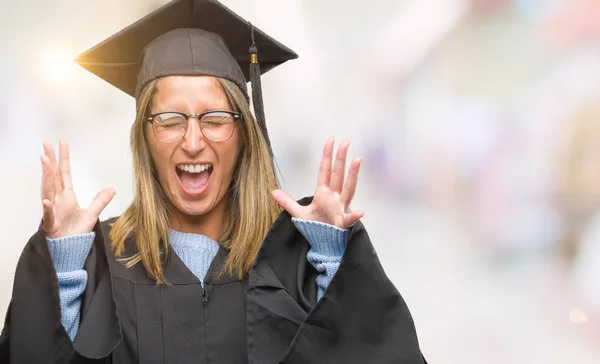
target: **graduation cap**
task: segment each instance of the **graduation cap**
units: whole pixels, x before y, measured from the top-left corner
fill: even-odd
[[[257,28],[215,0],[174,0],[110,37],[77,57],[75,62],[138,100],[141,91],[147,83],[160,77],[172,75],[206,75],[224,78],[234,82],[250,101],[246,84],[250,80],[252,88],[252,98],[256,119],[270,149],[270,143],[266,127],[261,88],[260,75],[289,60],[297,58],[297,54]]]

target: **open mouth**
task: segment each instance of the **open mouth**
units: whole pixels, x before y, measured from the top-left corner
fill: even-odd
[[[179,178],[181,185],[186,192],[193,193],[199,193],[204,190],[208,183],[214,167],[209,162],[204,164],[194,164],[176,165],[176,172]]]

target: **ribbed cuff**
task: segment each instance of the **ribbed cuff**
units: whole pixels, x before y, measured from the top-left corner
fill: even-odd
[[[50,254],[54,263],[55,268],[57,272],[68,272],[83,269],[85,262],[90,251],[95,237],[95,232],[90,233],[70,236],[54,239],[47,238]]]
[[[345,249],[349,230],[336,227],[332,225],[316,221],[297,219],[292,217],[292,221],[296,227],[308,241],[315,253],[325,256],[334,257],[341,257]]]

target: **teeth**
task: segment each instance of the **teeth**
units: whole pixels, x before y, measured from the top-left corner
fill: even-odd
[[[179,165],[176,167],[180,170],[185,171],[191,173],[199,173],[204,171],[211,167],[211,164],[207,163],[208,164],[183,165]]]

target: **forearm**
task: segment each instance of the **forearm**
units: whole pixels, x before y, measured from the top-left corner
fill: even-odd
[[[319,222],[292,218],[293,223],[308,241],[311,247],[307,255],[307,259],[312,266],[321,274],[316,278],[317,288],[317,299],[320,300],[340,266],[342,258],[346,245],[348,230],[339,228],[331,225]]]
[[[88,234],[70,236],[58,239],[47,239],[50,253],[55,267],[58,279],[61,311],[61,321],[71,340],[74,340],[78,330],[80,321],[80,311],[82,296],[87,284],[88,274],[83,268],[93,242],[95,235],[93,232]]]

